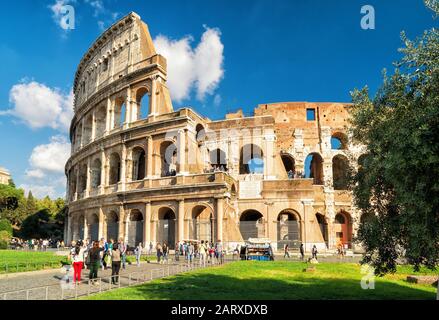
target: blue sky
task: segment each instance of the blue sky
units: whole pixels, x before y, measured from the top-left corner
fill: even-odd
[[[439,23],[420,0],[368,0],[262,1],[251,0],[193,1],[105,0],[19,0],[1,2],[0,19],[0,59],[2,63],[0,77],[0,166],[9,169],[16,183],[41,196],[47,193],[52,196],[63,195],[65,185],[62,170],[67,148],[66,136],[67,108],[75,70],[83,54],[102,31],[117,19],[131,11],[137,12],[148,25],[153,38],[160,36],[171,44],[183,39],[195,53],[205,32],[212,30],[222,46],[218,58],[218,75],[201,99],[195,86],[189,85],[190,91],[174,101],[174,109],[189,105],[200,113],[213,119],[220,119],[226,112],[242,108],[249,114],[257,104],[284,101],[350,101],[349,91],[356,87],[369,86],[373,93],[381,82],[381,72],[384,67],[393,70],[392,64],[399,56],[397,49],[402,46],[399,31],[404,30],[411,39]],[[52,8],[56,1],[72,4],[75,9],[76,28],[67,32],[61,29]],[[57,107],[61,106],[59,115],[45,124],[43,114],[49,110],[40,102],[28,106],[25,102],[34,99],[28,92],[46,92],[48,98],[59,99]],[[363,5],[372,5],[375,10],[375,30],[364,30],[359,26],[362,15],[359,11]],[[31,123],[23,119],[27,110],[39,119]],[[21,114],[17,111],[21,102]]]

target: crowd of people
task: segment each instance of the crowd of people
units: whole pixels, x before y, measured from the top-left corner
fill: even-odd
[[[26,240],[18,238],[12,238],[10,242],[10,248],[19,250],[20,249],[26,250],[45,251],[50,248],[54,248],[59,249],[65,247],[64,241],[60,240],[56,240],[51,238],[47,239],[30,239]]]

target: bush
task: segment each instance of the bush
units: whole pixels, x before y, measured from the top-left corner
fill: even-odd
[[[9,234],[12,238],[13,230],[11,223],[6,219],[1,219],[0,222],[0,232],[3,231],[7,231]]]
[[[0,240],[0,250],[4,250],[8,249],[8,241],[2,240]]]
[[[0,241],[4,241],[9,242],[11,240],[11,236],[7,231],[3,230],[1,231],[0,232]]]

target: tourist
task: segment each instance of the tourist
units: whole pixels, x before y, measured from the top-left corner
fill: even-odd
[[[134,252],[135,254],[136,260],[136,264],[138,268],[140,266],[140,262],[143,249],[142,243],[140,242],[137,247],[136,247]]]
[[[302,242],[300,245],[300,250],[301,260],[304,260],[304,246]]]
[[[149,253],[147,254],[152,255],[153,245],[152,241],[150,241],[149,248]]]
[[[189,242],[187,249],[188,259],[188,264],[191,265],[192,263],[195,251],[195,248],[192,242]]]
[[[313,245],[312,250],[312,259],[318,260],[317,259],[317,255],[318,251],[317,250],[316,245]]]
[[[175,261],[179,261],[179,259],[180,251],[179,253],[180,244],[178,241],[175,245]]]
[[[72,248],[71,255],[71,259],[74,271],[73,283],[77,283],[81,281],[81,274],[83,266],[84,260],[84,253],[86,249],[80,241],[78,241],[73,249]]]
[[[56,247],[58,251],[59,249],[61,244],[59,240],[58,240],[56,244]]]
[[[290,169],[288,172],[288,179],[293,179],[294,175],[293,171]]]
[[[101,240],[100,246],[103,247],[104,250],[102,252],[101,257],[102,255],[101,264],[102,270],[105,270],[106,268],[106,264],[105,260],[108,250],[108,245],[107,241],[103,238]]]
[[[111,252],[111,256],[112,260],[111,261],[112,275],[111,280],[112,284],[118,284],[119,278],[119,273],[121,265],[121,256],[122,254],[117,243],[115,244],[114,244]]]
[[[156,246],[156,247],[157,263],[160,264],[161,262],[162,251],[162,247],[160,243],[158,242]]]
[[[201,245],[199,247],[200,261],[200,267],[201,265],[205,267],[206,265],[206,255],[207,249],[204,243],[204,240],[201,240]]]
[[[215,256],[218,263],[221,264],[223,263],[223,248],[221,240],[218,239],[218,240],[215,246]]]
[[[89,253],[90,267],[90,271],[89,278],[93,285],[95,282],[98,275],[99,263],[100,265],[101,259],[101,254],[104,250],[104,247],[100,247],[98,240],[93,242],[93,246],[90,250]]]
[[[163,263],[168,263],[169,246],[168,245],[166,241],[164,241],[163,246]]]
[[[215,263],[214,259],[215,255],[215,250],[214,246],[211,245],[209,249],[209,261],[212,265],[213,264]]]
[[[122,237],[119,240],[119,244],[118,246],[120,251],[122,264],[122,267],[125,271],[126,265],[126,256],[127,246],[124,241]]]
[[[290,258],[289,251],[288,253],[289,245],[286,243],[284,246],[284,258],[288,257],[289,258]]]

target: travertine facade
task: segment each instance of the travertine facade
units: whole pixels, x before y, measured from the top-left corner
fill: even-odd
[[[295,248],[302,241],[308,250],[314,243],[321,249],[333,250],[340,241],[350,247],[358,218],[345,185],[345,173],[348,162],[358,157],[359,149],[351,145],[345,129],[348,105],[340,103],[311,103],[303,102],[266,104],[258,105],[252,117],[244,117],[242,112],[228,114],[225,120],[212,121],[187,108],[174,111],[166,83],[166,58],[156,53],[147,27],[136,14],[131,13],[112,26],[93,44],[80,63],[75,78],[75,115],[71,124],[72,155],[66,164],[69,210],[66,240],[89,238],[94,239],[124,237],[130,244],[168,241],[172,248],[178,240],[193,239],[215,241],[219,238],[232,246],[250,237],[269,238],[279,249],[286,243]],[[335,148],[331,146],[331,140],[340,144]]]

